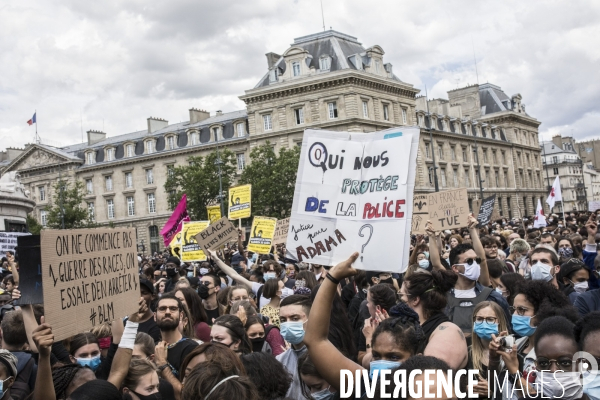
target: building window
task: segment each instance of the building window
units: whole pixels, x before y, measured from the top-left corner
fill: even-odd
[[[440,168],[440,174],[441,178],[442,186],[443,187],[445,188],[447,185],[446,176],[446,172],[445,168]]]
[[[94,164],[94,154],[93,152],[89,152],[87,153],[86,154],[86,163],[89,164]]]
[[[148,185],[150,185],[154,183],[153,174],[153,170],[151,169],[147,169],[145,170],[146,174],[146,181]]]
[[[488,150],[486,149],[483,150],[483,155],[484,163],[488,163]]]
[[[193,145],[197,145],[199,142],[199,136],[197,132],[192,132],[190,135],[190,144]]]
[[[133,157],[134,155],[134,146],[132,144],[128,144],[127,146],[126,144],[126,151],[127,157]]]
[[[92,194],[93,192],[93,183],[91,179],[87,179],[86,182],[86,190],[87,194]]]
[[[507,189],[509,187],[508,172],[508,170],[504,170],[504,185]]]
[[[128,216],[135,216],[135,208],[134,197],[130,196],[129,195],[126,199],[127,203]]]
[[[451,160],[454,161],[456,160],[456,150],[454,146],[451,146]]]
[[[167,137],[167,148],[168,150],[172,150],[175,149],[175,138],[174,136],[171,136]]]
[[[298,62],[293,62],[292,65],[293,72],[293,76],[295,77],[300,75],[300,63]]]
[[[499,179],[499,173],[496,169],[495,174],[495,187],[499,187],[500,186],[499,183],[500,182]]]
[[[41,201],[45,201],[46,199],[46,195],[45,186],[40,186],[38,187],[39,195],[39,200]]]
[[[462,154],[463,162],[467,162],[468,160],[467,155],[467,151],[466,147],[462,147]]]
[[[368,102],[366,101],[362,101],[363,115],[364,118],[369,118],[368,109]]]
[[[444,158],[443,144],[439,144],[438,147],[439,156],[440,160],[443,160]]]
[[[379,60],[375,60],[375,72],[379,74],[380,72],[380,62]]]
[[[243,171],[245,167],[245,158],[244,153],[241,153],[237,154],[237,167],[238,171]]]
[[[126,174],[125,172],[125,184],[126,188],[132,188],[133,186],[133,181],[132,174],[131,172],[127,172]]]
[[[277,81],[277,70],[278,69],[274,68],[273,69],[269,71],[269,81],[272,83]]]
[[[385,121],[389,121],[389,106],[386,104],[384,104],[383,107],[383,117]]]
[[[553,173],[554,175],[558,175],[558,168],[553,168]]]
[[[429,167],[428,170],[428,177],[430,186],[433,186],[434,184],[434,172],[433,167]]]
[[[328,105],[329,119],[335,119],[338,117],[338,113],[337,106],[336,102],[329,102]]]
[[[465,187],[469,188],[470,187],[470,183],[469,174],[470,174],[469,169],[465,169]]]
[[[93,221],[95,218],[95,211],[94,204],[95,203],[92,202],[88,203],[88,218]]]
[[[454,187],[458,187],[459,185],[458,177],[458,173],[457,169],[453,169],[453,185]]]
[[[320,61],[320,70],[325,71],[330,70],[331,63],[331,59],[328,57],[321,57],[319,61]]]
[[[504,151],[501,151],[501,159],[503,164],[506,164],[506,155]]]
[[[496,164],[497,164],[497,153],[494,149],[492,152],[493,163]]]
[[[168,165],[166,166],[167,170],[167,176],[170,178],[174,176],[174,165]]]
[[[154,193],[150,193],[147,195],[148,207],[148,212],[151,213],[155,213],[156,211],[156,204],[155,195]]]
[[[401,109],[402,115],[402,120],[403,124],[407,124],[407,112],[405,108],[403,108]]]
[[[431,158],[431,151],[430,147],[431,143],[427,142],[425,144],[425,148],[426,158],[429,159]]]
[[[272,125],[271,114],[267,114],[263,115],[263,123],[264,131],[267,131],[272,130]]]
[[[245,130],[244,123],[241,123],[241,122],[236,125],[237,136],[240,137],[244,137],[245,135]]]
[[[110,148],[106,149],[106,161],[113,161],[114,159],[114,153],[115,149],[113,148]]]
[[[149,140],[145,142],[146,146],[146,153],[149,154],[154,153],[154,142],[153,140]]]
[[[108,219],[114,219],[115,215],[114,204],[114,200],[112,199],[108,199],[107,202],[107,215]]]
[[[425,127],[424,124],[424,116],[419,114],[418,116],[417,114],[418,124],[419,126],[423,128]]]
[[[110,175],[106,176],[105,177],[105,187],[107,192],[109,192],[113,191],[113,187],[112,176]]]
[[[296,125],[299,125],[304,124],[304,112],[303,108],[298,108],[294,110]]]
[[[45,210],[41,210],[40,213],[40,218],[42,226],[45,227],[47,226],[47,211]]]

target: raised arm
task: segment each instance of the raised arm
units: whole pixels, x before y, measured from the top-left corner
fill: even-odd
[[[590,289],[599,288],[599,282],[594,273],[595,269],[594,261],[598,254],[597,247],[595,240],[598,229],[597,223],[595,218],[595,214],[591,213],[590,217],[585,226],[588,234],[588,241],[586,246],[583,251],[583,260],[586,265],[589,269],[589,276],[590,274],[589,285]]]
[[[9,265],[11,268],[11,273],[12,273],[15,286],[18,286],[20,281],[18,269],[16,264],[14,255],[8,253],[7,258]]]
[[[24,324],[29,345],[32,352],[38,352],[38,350],[34,340],[33,339],[33,333],[38,326],[33,310],[32,305],[28,304],[26,305],[22,305],[21,307]],[[13,294],[18,291],[17,289],[13,290]]]
[[[490,286],[489,272],[488,270],[485,251],[479,237],[479,232],[477,227],[478,223],[477,219],[471,213],[468,218],[469,222],[468,224],[468,228],[472,241],[474,250],[479,258],[481,258],[482,261],[480,265],[480,274],[479,281],[483,286],[488,287]]]
[[[214,250],[208,250],[212,258],[222,271],[226,273],[230,278],[239,283],[241,283],[251,288],[252,288],[252,282],[251,282],[240,275],[231,267],[227,265],[219,258]]]
[[[439,243],[438,244],[439,232],[434,231],[431,221],[428,220],[425,229],[427,234],[429,238],[429,259],[434,269],[439,270],[445,270],[444,266],[442,265],[440,255],[441,247]]]
[[[241,228],[238,228],[238,243],[237,241],[238,247],[238,251],[243,258],[243,261],[247,263],[247,258],[245,257],[244,250],[243,242],[242,237],[242,232]]]
[[[417,254],[421,245],[424,243],[423,236],[424,235],[417,235],[416,238],[414,247],[413,251],[410,256],[409,261],[409,265],[412,265],[417,263]]]
[[[345,357],[328,339],[331,312],[332,304],[338,285],[326,277],[323,281],[313,303],[307,324],[304,342],[308,348],[310,358],[320,375],[333,387],[338,391],[340,387],[340,378],[341,370],[349,370],[353,372],[364,368]],[[352,268],[352,263],[357,259],[359,254],[355,252],[351,257],[330,269],[328,273],[335,280],[339,281],[356,274],[356,270]]]
[[[52,377],[51,358],[51,350],[54,340],[51,326],[44,323],[44,317],[42,317],[42,324],[35,328],[32,334],[33,338],[33,341],[39,352],[38,367],[36,379],[36,383],[33,395],[33,400],[56,400],[56,396]]]
[[[107,381],[113,384],[118,389],[120,389],[124,380],[128,373],[129,366],[131,359],[138,328],[140,315],[144,315],[148,308],[144,300],[140,299],[139,305],[140,305],[139,311],[131,315],[128,319],[121,337],[118,343],[119,347],[115,354]],[[121,324],[121,320],[117,320],[115,324]],[[116,340],[119,338],[113,338]]]

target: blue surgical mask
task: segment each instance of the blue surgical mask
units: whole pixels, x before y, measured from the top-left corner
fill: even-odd
[[[273,272],[268,272],[263,275],[264,280],[266,281],[270,279],[274,279],[276,278],[276,274]]]
[[[101,359],[99,354],[97,356],[89,358],[76,358],[76,363],[84,367],[88,367],[93,370],[92,371],[96,372],[101,363]]]
[[[515,333],[522,337],[529,336],[533,335],[537,327],[531,327],[530,323],[532,316],[521,316],[513,313],[511,321],[513,329]]]
[[[300,321],[298,322],[285,322],[280,324],[280,333],[284,340],[294,345],[301,343],[303,341],[305,333],[304,326],[305,321]]]
[[[0,398],[3,398],[5,394],[4,386],[4,382],[6,382],[9,378],[6,379],[0,382]]]
[[[335,394],[335,393],[330,392],[330,387],[327,388],[322,390],[318,392],[312,393],[311,392],[311,397],[316,400],[329,400],[334,398]]]
[[[500,287],[496,287],[496,292],[502,295],[503,293],[502,289]]]
[[[583,384],[583,393],[587,394],[589,398],[594,399],[600,399],[600,372],[596,374],[593,379],[590,377],[591,373],[586,371],[583,374],[584,379]]]
[[[551,266],[540,262],[538,262],[532,266],[531,271],[531,280],[539,280],[548,281],[552,280]]]
[[[484,321],[480,322],[475,322],[474,327],[474,333],[480,338],[488,341],[492,339],[492,334],[497,335],[499,334],[498,327],[498,323],[490,324]]]
[[[418,261],[419,267],[426,269],[429,267],[429,260],[425,259]]]
[[[379,378],[381,375],[381,371],[384,370],[388,370],[390,371],[400,367],[401,366],[401,362],[395,362],[384,360],[378,360],[376,361],[371,361],[370,366],[370,378],[373,379],[373,375],[375,371],[379,371]]]
[[[209,270],[206,268],[200,268],[199,271],[201,275],[205,275],[209,273]]]
[[[428,260],[429,258],[429,252],[428,251],[424,251],[423,253]]]
[[[187,273],[187,277],[190,278],[194,276],[194,275],[193,271],[188,271]]]

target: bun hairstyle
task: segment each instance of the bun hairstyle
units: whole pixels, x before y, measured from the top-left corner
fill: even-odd
[[[394,339],[397,346],[403,350],[409,352],[411,356],[415,355],[419,346],[425,337],[424,333],[420,325],[418,314],[411,309],[406,303],[399,303],[391,308],[389,313],[391,318],[384,320],[375,330],[372,337],[372,343],[376,343],[377,337],[384,332],[388,332]]]
[[[432,315],[443,310],[447,304],[447,292],[455,286],[458,278],[457,274],[449,270],[435,270],[431,272],[424,271],[420,273],[413,274],[406,278],[406,291],[409,298],[419,297],[422,305],[424,315],[427,319]]]

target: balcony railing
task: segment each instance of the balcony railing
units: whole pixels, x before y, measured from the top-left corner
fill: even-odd
[[[577,195],[576,198],[577,201],[584,201],[586,200],[586,196],[584,195]]]

